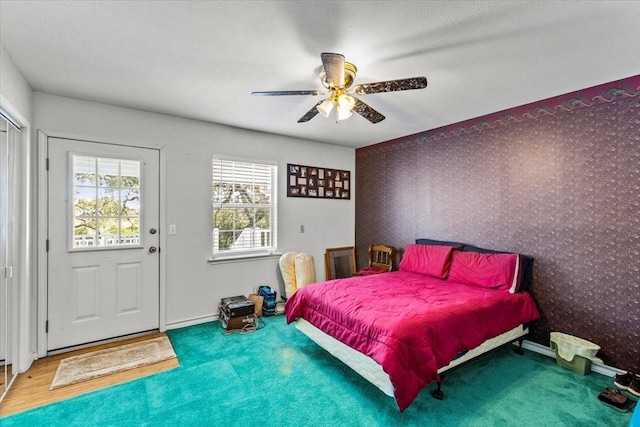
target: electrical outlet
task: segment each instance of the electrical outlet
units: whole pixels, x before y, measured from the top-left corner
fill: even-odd
[[[305,225],[300,225],[300,233],[305,233]]]

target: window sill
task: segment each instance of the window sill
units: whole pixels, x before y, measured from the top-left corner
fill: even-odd
[[[274,253],[262,254],[235,255],[231,255],[222,257],[213,258],[209,258],[208,261],[209,264],[216,264],[229,263],[251,261],[256,260],[276,258],[280,258],[283,254],[275,251]]]

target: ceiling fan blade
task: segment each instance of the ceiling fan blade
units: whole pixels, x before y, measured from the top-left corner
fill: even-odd
[[[386,118],[386,117],[365,103],[354,97],[355,103],[351,110],[359,114],[372,123],[378,123]]]
[[[415,77],[411,78],[363,84],[355,86],[353,92],[359,95],[386,92],[399,91],[417,89],[422,89],[427,87],[427,81],[426,77]]]
[[[330,88],[340,88],[344,87],[345,79],[345,58],[343,55],[334,53],[322,53],[321,56],[326,77],[327,82]]]
[[[301,90],[297,91],[257,91],[251,92],[251,95],[256,96],[278,96],[299,95],[311,95],[313,96],[325,94],[325,92],[320,90]]]
[[[317,108],[322,102],[323,101],[321,101],[316,104],[303,116],[298,120],[298,123],[301,123],[306,122],[310,120],[316,116],[319,112]]]

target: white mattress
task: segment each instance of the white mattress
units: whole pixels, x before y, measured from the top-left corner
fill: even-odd
[[[315,342],[331,354],[340,360],[389,396],[394,397],[393,387],[388,375],[383,371],[382,366],[371,358],[353,349],[345,344],[326,334],[302,318],[298,318],[295,322],[297,328]],[[528,330],[521,325],[511,330],[486,341],[479,346],[469,351],[462,356],[453,360],[450,364],[439,369],[437,373],[441,373],[502,345],[513,341],[527,334]]]

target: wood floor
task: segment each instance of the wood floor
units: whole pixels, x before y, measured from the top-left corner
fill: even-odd
[[[49,389],[60,360],[72,356],[98,350],[158,337],[166,335],[162,333],[155,333],[140,337],[128,339],[47,357],[34,362],[27,372],[19,374],[8,393],[0,404],[0,416],[5,416],[54,402],[70,398],[78,395],[149,375],[179,366],[179,361],[175,358],[134,369],[79,383],[52,390]]]

